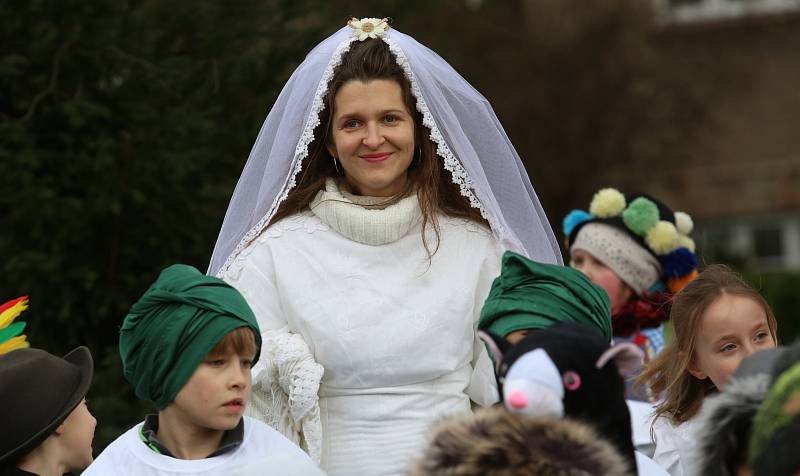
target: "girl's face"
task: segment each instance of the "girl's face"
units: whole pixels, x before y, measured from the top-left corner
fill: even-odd
[[[695,377],[701,380],[709,378],[718,389],[722,388],[744,358],[759,350],[775,347],[776,343],[770,331],[765,311],[759,303],[748,297],[727,294],[723,294],[712,303],[701,316],[697,331],[693,356],[687,370]]]
[[[607,293],[611,301],[611,307],[612,311],[628,301],[633,294],[631,288],[621,281],[618,275],[604,264],[598,260],[591,254],[581,249],[576,249],[571,252],[571,265],[588,277],[591,281],[604,289]]]
[[[354,188],[353,192],[362,195],[384,197],[392,196],[403,191],[406,187],[407,171],[412,161],[415,148],[414,121],[404,102],[402,87],[395,80],[371,80],[367,82],[353,80],[344,84],[335,95],[332,123],[331,142],[328,146],[329,153],[340,161],[348,183]]]

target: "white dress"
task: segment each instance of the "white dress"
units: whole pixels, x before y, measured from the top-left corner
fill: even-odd
[[[666,470],[672,476],[691,476],[695,474],[696,458],[695,452],[697,444],[696,439],[696,433],[699,427],[697,418],[690,419],[678,425],[673,424],[667,417],[662,416],[656,419],[653,425],[653,433],[655,437],[655,449],[652,459]]]
[[[324,476],[323,472],[317,467],[303,451],[276,431],[259,421],[245,417],[244,436],[241,445],[235,449],[218,456],[195,460],[187,460],[175,458],[157,453],[148,447],[140,438],[139,433],[142,423],[136,425],[111,443],[81,475],[88,476],[184,476],[188,475],[207,476],[229,475],[234,476],[253,476],[264,474],[264,468],[281,468],[280,474],[287,476]]]
[[[264,337],[261,360],[255,369],[252,412],[304,446],[330,475],[403,475],[425,446],[428,426],[443,415],[471,411],[470,400],[485,406],[498,401],[491,362],[475,331],[480,309],[498,272],[501,252],[487,228],[464,220],[439,216],[441,243],[430,261],[422,244],[418,202],[415,195],[383,210],[369,210],[336,200],[325,205],[313,204],[316,214],[308,212],[289,217],[269,227],[231,266],[223,278],[241,291],[255,312]],[[328,193],[344,198],[329,187]]]

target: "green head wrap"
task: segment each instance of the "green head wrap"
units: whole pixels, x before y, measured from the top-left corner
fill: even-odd
[[[488,297],[482,309],[478,327],[503,337],[517,330],[547,328],[557,322],[565,321],[583,323],[598,330],[608,342],[612,338],[611,328],[610,303],[608,295],[602,288],[594,284],[582,273],[572,268],[535,262],[511,251],[506,251],[502,257],[501,274],[494,280]]]
[[[177,264],[163,270],[156,281],[134,305],[126,316],[121,328],[119,348],[125,377],[135,388],[136,395],[141,399],[152,401],[160,410],[172,402],[177,394],[208,354],[225,335],[240,327],[249,327],[255,335],[257,349],[254,364],[260,354],[261,336],[255,316],[242,296],[237,290],[218,278],[207,276],[190,266]]]
[[[792,425],[800,425],[800,363],[796,363],[780,375],[761,404],[754,418],[748,453],[748,461],[751,465],[755,465],[765,449],[788,445],[796,447],[797,441],[772,441],[775,434]]]

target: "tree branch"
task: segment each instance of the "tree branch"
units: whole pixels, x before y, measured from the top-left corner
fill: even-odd
[[[62,44],[58,49],[54,57],[50,81],[46,89],[36,95],[29,106],[27,111],[21,120],[27,121],[32,117],[39,103],[55,91],[60,69],[60,64],[63,56],[66,51],[71,45],[72,41],[70,40]]]

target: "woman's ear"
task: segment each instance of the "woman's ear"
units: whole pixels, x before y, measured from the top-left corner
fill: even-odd
[[[332,158],[336,159],[337,158],[335,145],[334,145],[332,141],[329,140],[326,144],[326,148]]]
[[[696,359],[694,356],[688,360],[686,370],[693,376],[699,380],[703,380],[707,378],[707,374],[703,372],[700,368],[696,363]],[[678,351],[678,359],[681,360],[685,357],[685,353],[682,351]]]

